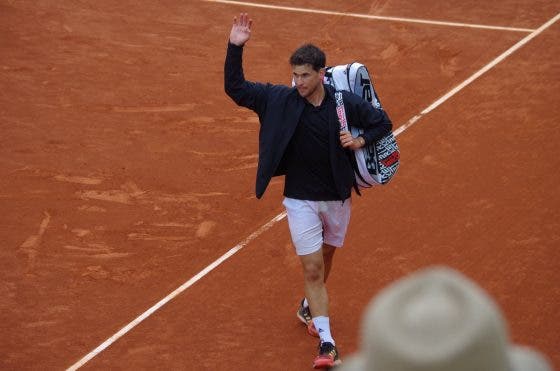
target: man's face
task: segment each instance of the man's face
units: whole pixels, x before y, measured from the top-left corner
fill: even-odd
[[[310,64],[306,64],[304,65],[293,65],[292,68],[294,82],[297,89],[300,95],[304,98],[311,96],[323,83],[323,78],[325,73],[325,69],[323,68],[316,72]]]

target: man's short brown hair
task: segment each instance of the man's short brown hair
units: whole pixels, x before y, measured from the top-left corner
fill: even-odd
[[[320,48],[310,43],[308,43],[303,45],[296,49],[290,58],[290,64],[293,66],[298,66],[307,64],[311,65],[314,70],[318,71],[326,66],[326,57],[324,52]]]

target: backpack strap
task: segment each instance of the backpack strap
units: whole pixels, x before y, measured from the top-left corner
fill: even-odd
[[[349,88],[351,92],[355,93],[353,87],[352,87],[350,78],[351,74],[350,74],[352,66],[352,65],[357,62],[354,62],[347,64],[346,71],[347,83]]]
[[[343,100],[342,93],[341,91],[336,91],[335,94],[336,110],[339,121],[340,127],[340,131],[348,131],[348,125],[346,117],[345,109]]]
[[[341,91],[335,91],[336,110],[340,126],[340,131],[349,131],[349,129],[345,111],[344,103],[342,93]],[[357,194],[361,196],[361,193],[358,186],[356,178],[354,176],[353,186]],[[357,165],[355,155],[353,155],[350,157],[353,168],[357,170]],[[354,173],[364,182],[366,182],[358,171]]]

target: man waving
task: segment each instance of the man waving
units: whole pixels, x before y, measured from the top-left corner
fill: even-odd
[[[242,64],[243,49],[251,36],[252,21],[245,12],[238,17],[234,19],[230,34],[225,65],[225,91],[237,104],[253,110],[260,119],[259,146],[259,159],[256,181],[256,197],[261,198],[273,176],[285,175],[283,204],[286,208],[292,241],[302,266],[303,272],[305,297],[301,300],[296,316],[307,325],[308,333],[320,337],[319,352],[313,363],[314,368],[328,368],[340,363],[337,347],[331,332],[329,317],[329,303],[326,285],[336,249],[343,246],[351,212],[351,191],[355,184],[355,177],[351,161],[351,152],[382,137],[391,130],[392,124],[386,114],[352,93],[342,92],[349,124],[363,129],[364,133],[354,138],[348,131],[340,133],[333,88],[323,84],[326,61],[325,53],[313,44],[305,44],[294,51],[289,60],[292,70],[294,87],[245,81]]]

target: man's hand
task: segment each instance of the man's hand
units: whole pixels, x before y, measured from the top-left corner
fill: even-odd
[[[355,151],[356,150],[361,148],[365,145],[365,141],[363,137],[358,137],[354,138],[349,131],[341,131],[340,134],[340,138],[341,144],[343,148],[349,148]]]
[[[234,18],[229,40],[233,44],[238,46],[242,46],[249,40],[251,32],[252,21],[249,17],[247,13],[241,13],[238,21],[237,17]]]

